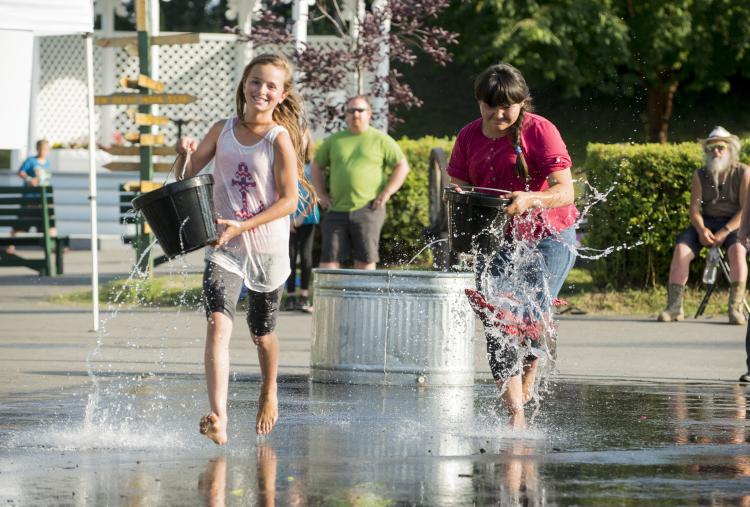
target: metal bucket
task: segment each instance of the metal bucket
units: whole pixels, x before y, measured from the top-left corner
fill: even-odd
[[[426,385],[465,386],[474,383],[474,315],[464,294],[464,288],[475,286],[472,273],[448,273],[428,271],[352,270],[318,269],[314,271],[314,311],[311,359],[311,379],[315,382],[337,382],[361,384]]]
[[[480,192],[472,191],[475,187],[465,186],[461,192],[448,188],[444,188],[444,195],[447,203],[448,215],[448,231],[449,247],[452,252],[471,254],[477,252],[492,256],[498,252],[508,218],[504,210],[510,205],[511,200],[504,196],[495,196]]]

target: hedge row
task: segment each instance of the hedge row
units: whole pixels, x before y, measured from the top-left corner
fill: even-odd
[[[613,246],[617,249],[608,255],[591,263],[593,281],[597,286],[619,288],[642,288],[666,283],[676,235],[689,225],[688,212],[692,172],[704,163],[700,144],[696,143],[623,145],[588,144],[585,170],[588,181],[600,192],[613,188],[605,200],[594,205],[588,217],[584,244],[595,249],[603,250]],[[745,142],[740,159],[746,163],[750,158],[750,143]],[[702,263],[693,263],[693,276],[702,270]]]
[[[422,232],[429,224],[428,210],[429,200],[428,167],[430,151],[435,148],[442,148],[449,154],[453,145],[453,139],[439,138],[428,136],[415,140],[403,138],[397,142],[403,151],[411,169],[404,184],[398,192],[392,196],[387,206],[387,217],[381,237],[380,250],[381,261],[387,263],[405,263],[424,246]]]

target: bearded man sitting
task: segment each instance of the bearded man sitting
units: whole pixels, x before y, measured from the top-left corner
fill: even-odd
[[[690,262],[698,256],[702,247],[720,246],[726,248],[730,269],[730,286],[728,315],[730,324],[742,324],[746,322],[742,307],[744,299],[747,274],[746,247],[738,241],[737,231],[740,225],[741,211],[746,199],[750,180],[750,167],[739,163],[740,139],[722,127],[715,127],[701,143],[704,149],[705,165],[693,173],[689,211],[690,227],[678,236],[670,267],[667,308],[658,315],[658,320],[662,322],[680,321],[684,319],[683,302],[684,287],[687,282]]]

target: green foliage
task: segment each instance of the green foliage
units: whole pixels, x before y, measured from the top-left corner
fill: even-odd
[[[600,193],[612,188],[606,199],[593,207],[587,222],[586,246],[602,250],[614,248],[613,252],[591,264],[593,283],[598,287],[631,288],[651,287],[666,282],[676,235],[689,225],[688,213],[692,172],[704,163],[699,143],[623,145],[589,144],[585,168],[589,181]],[[745,144],[740,158],[745,162],[750,156],[750,146]],[[693,270],[700,271],[699,263],[693,263]]]
[[[160,14],[160,31],[199,32],[221,32],[223,28],[228,22],[225,16],[228,6],[227,0],[160,0],[159,4]],[[126,17],[116,16],[115,21],[115,30],[131,31],[135,29],[135,1],[125,3]]]
[[[387,205],[387,216],[381,237],[380,248],[381,261],[385,263],[405,263],[423,247],[422,231],[429,225],[428,206],[429,202],[428,167],[430,152],[433,148],[443,148],[449,156],[453,143],[453,139],[439,138],[428,136],[416,140],[401,138],[398,143],[405,155],[411,169],[403,186],[392,196]]]
[[[535,83],[556,83],[570,95],[578,95],[582,87],[590,86],[614,92],[619,81],[618,70],[629,58],[629,37],[626,23],[612,7],[612,1],[590,0],[485,0],[477,2],[463,2],[451,16],[456,25],[448,23],[448,27],[460,31],[463,49],[458,52],[458,58],[471,61],[479,68],[501,61],[509,62],[521,69],[529,81]],[[473,25],[477,19],[481,19],[485,29],[477,30]]]
[[[652,144],[634,145],[614,145],[592,144],[588,147],[586,169],[589,181],[599,191],[612,190],[605,201],[597,204],[588,218],[586,246],[598,249],[628,245],[593,263],[592,268],[593,281],[597,286],[628,287],[653,286],[659,277],[668,272],[675,235],[688,225],[687,211],[690,195],[690,184],[692,173],[702,163],[701,150],[695,142],[669,145]]]
[[[481,0],[474,2],[457,1],[448,15],[445,26],[461,33],[461,46],[456,57],[482,67],[500,60],[516,64],[536,87],[546,83],[553,84],[569,94],[578,95],[584,87],[609,93],[632,94],[636,89],[645,91],[648,97],[646,103],[650,139],[662,131],[665,135],[671,113],[674,93],[681,88],[697,91],[712,89],[725,93],[729,90],[731,77],[741,73],[747,76],[750,51],[750,25],[743,21],[750,17],[750,3],[721,0],[645,0],[634,2],[607,0]],[[473,25],[481,19],[481,30]]]

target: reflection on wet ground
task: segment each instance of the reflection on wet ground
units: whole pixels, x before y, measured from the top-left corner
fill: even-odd
[[[748,387],[726,384],[558,381],[539,409],[529,431],[521,435],[510,432],[493,384],[470,388],[415,388],[310,384],[304,377],[286,377],[280,387],[281,418],[272,436],[258,440],[253,433],[258,385],[257,378],[239,378],[230,384],[230,444],[220,449],[198,435],[197,424],[205,406],[203,378],[192,376],[102,379],[99,398],[88,400],[89,388],[60,394],[45,393],[0,405],[0,502],[4,505],[317,505],[641,505],[750,504],[750,453],[748,449]]]

